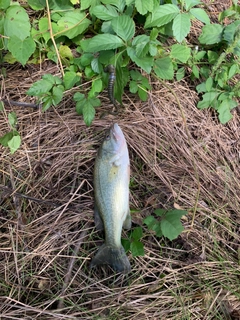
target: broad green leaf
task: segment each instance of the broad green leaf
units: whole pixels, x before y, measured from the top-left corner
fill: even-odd
[[[80,76],[75,72],[71,71],[66,71],[68,72],[65,72],[63,79],[64,86],[66,90],[68,90],[74,87],[75,84],[80,80]]]
[[[198,8],[194,8],[190,10],[190,13],[196,18],[202,22],[206,24],[210,24],[210,20],[208,15],[207,15],[206,11],[202,10],[204,9]]]
[[[124,46],[123,40],[118,37],[119,36],[108,34],[99,34],[90,39],[82,41],[81,44],[82,49],[86,52],[97,52],[102,50],[106,50],[115,49]]]
[[[218,53],[214,51],[208,50],[207,53],[208,61],[210,64],[214,64],[219,58],[219,53]]]
[[[228,79],[231,79],[235,74],[239,73],[239,66],[236,62],[235,64],[232,64],[229,70],[228,77]]]
[[[90,65],[92,60],[93,60],[94,57],[92,53],[85,53],[80,57],[80,61],[81,65],[85,67],[86,66]]]
[[[168,23],[174,19],[177,14],[179,14],[180,10],[179,9],[176,5],[170,4],[166,4],[158,7],[152,14],[148,16],[145,23],[144,28],[149,28],[157,26],[158,27],[162,26]]]
[[[116,34],[125,41],[127,41],[131,39],[134,36],[135,32],[135,24],[133,20],[133,19],[126,15],[121,15],[116,18],[112,19],[112,27]]]
[[[220,104],[218,108],[217,107],[217,111],[219,115],[219,119],[222,124],[226,124],[229,120],[231,120],[233,116],[232,115],[230,112],[230,110],[231,110],[237,106],[238,104],[237,102],[231,99],[224,99]]]
[[[29,5],[32,9],[37,11],[38,10],[43,10],[46,6],[46,0],[29,0],[27,1]]]
[[[50,108],[53,105],[52,96],[50,92],[48,93],[41,99],[42,105],[42,111],[44,112]]]
[[[154,213],[158,216],[161,217],[165,215],[166,214],[168,210],[159,208],[155,210],[154,209]]]
[[[160,58],[155,60],[153,68],[157,76],[165,80],[172,80],[174,76],[174,73],[172,61],[170,57],[163,57],[165,58]]]
[[[83,101],[85,99],[85,95],[79,92],[76,92],[73,97],[73,100],[77,102],[78,101]]]
[[[14,135],[14,132],[12,131],[7,133],[1,137],[0,138],[0,144],[5,147],[9,146],[8,145],[8,142],[11,140]]]
[[[131,243],[129,239],[123,238],[121,240],[122,246],[124,247],[126,254],[130,249],[130,243]]]
[[[93,107],[97,107],[101,106],[101,100],[95,97],[93,98],[88,99],[91,104]]]
[[[68,47],[70,46],[64,45],[60,45],[59,48],[59,53],[61,58],[66,58],[70,60],[70,62],[73,58],[73,54],[70,48]]]
[[[195,65],[193,65],[192,69],[192,73],[198,80],[199,78],[199,70],[197,66]]]
[[[136,51],[131,47],[127,47],[127,52],[131,59],[141,68],[149,74],[151,72],[153,63],[153,58],[151,57],[144,57],[140,58],[136,55]]]
[[[204,109],[210,107],[214,100],[216,99],[219,94],[217,91],[213,91],[211,92],[207,92],[202,96],[202,100],[198,102],[197,107],[200,109]]]
[[[171,57],[180,61],[184,63],[186,63],[189,58],[190,58],[191,54],[191,50],[190,48],[183,45],[177,44],[173,44],[171,48]]]
[[[37,96],[41,97],[44,94],[48,92],[52,89],[53,84],[50,81],[44,79],[34,82],[27,92],[27,95],[33,96]]]
[[[72,12],[66,12],[62,18],[57,22],[59,28],[58,33],[54,35],[57,36],[61,35],[60,36],[64,35],[68,37],[69,39],[73,39],[74,37],[78,36],[84,32],[92,22],[88,18],[87,20],[85,13],[82,13],[78,11],[74,11]]]
[[[0,9],[4,9],[3,10],[7,9],[10,5],[10,0],[1,0],[0,5]]]
[[[161,221],[161,227],[163,235],[172,241],[173,239],[177,238],[184,229],[180,220],[183,215],[187,214],[187,212],[183,210],[180,210],[175,209],[168,211],[165,216]]]
[[[82,113],[83,111],[83,117],[84,121],[87,126],[90,126],[95,116],[95,109],[92,105],[92,104],[87,101],[86,102],[86,103],[83,108]]]
[[[240,24],[240,21],[238,20],[228,25],[224,28],[223,35],[224,40],[225,40],[229,43],[230,43],[234,40],[235,32],[237,28]]]
[[[102,3],[108,5],[110,4],[116,6],[118,9],[118,11],[123,12],[124,9],[126,4],[125,1],[126,0],[101,0]]]
[[[142,76],[140,72],[136,70],[131,70],[130,73],[132,79],[136,81],[139,80],[143,79],[142,78]]]
[[[42,17],[39,21],[39,25],[38,23],[39,29],[40,34],[41,32],[43,39],[44,37],[45,42],[47,42],[51,37],[49,30],[49,26],[48,19],[47,17]],[[57,31],[56,29],[54,33]],[[56,26],[55,22],[54,25]]]
[[[16,152],[19,148],[21,144],[21,137],[19,135],[18,133],[18,135],[14,135],[11,140],[8,141],[8,146],[10,149],[11,154],[15,153],[15,150]]]
[[[148,97],[148,93],[145,87],[144,89],[140,84],[138,87],[138,94],[141,100],[143,101],[147,101]]]
[[[4,21],[4,35],[10,37],[10,38],[13,36],[18,39],[23,40],[26,38],[30,36],[30,28],[31,28],[28,15],[23,7],[22,7],[18,5],[12,5],[7,9],[6,14]]]
[[[11,127],[14,128],[16,126],[17,122],[17,116],[15,112],[10,112],[8,115],[8,121]]]
[[[153,10],[153,0],[135,0],[135,6],[138,12],[142,15],[144,15],[148,13],[148,12],[152,12]]]
[[[54,106],[58,105],[61,101],[63,97],[64,87],[61,85],[57,85],[59,86],[54,86],[52,90],[52,102]]]
[[[209,92],[212,90],[213,85],[213,81],[212,77],[209,77],[206,81],[205,85],[206,87],[206,91]]]
[[[49,81],[51,83],[53,84],[51,85],[57,84],[61,84],[62,82],[62,81],[58,76],[54,76],[51,74],[44,74],[42,77],[42,79]]]
[[[144,256],[144,248],[143,243],[142,243],[139,241],[133,241],[132,243],[131,241],[130,248],[131,252],[133,256],[133,257],[140,256]]]
[[[91,61],[91,67],[94,72],[100,74],[103,70],[102,64],[100,63],[98,58],[99,57],[95,58]]]
[[[218,43],[222,40],[222,36],[223,28],[220,24],[211,24],[203,26],[201,36],[200,34],[199,39],[200,43],[205,44],[213,44]]]
[[[81,100],[77,101],[76,108],[76,110],[77,114],[82,115],[83,113],[83,109],[85,105],[87,102],[86,98],[85,97]]]
[[[129,86],[129,88],[130,92],[135,94],[135,92],[136,94],[138,90],[138,86],[136,82],[134,81],[130,81]]]
[[[102,79],[98,78],[92,81],[92,85],[91,89],[88,94],[88,97],[91,98],[95,97],[98,94],[102,91],[102,87],[103,87],[102,83]]]
[[[36,45],[32,38],[30,37],[28,37],[24,39],[23,40],[15,36],[11,36],[8,42],[8,49],[17,60],[23,65],[25,65],[28,60],[33,53],[34,53],[36,46]]]
[[[132,42],[132,45],[136,47],[135,49],[136,53],[137,56],[140,57],[146,56],[149,50],[149,43],[150,39],[149,36],[145,35],[139,35],[134,38]]]
[[[151,231],[152,229],[152,228],[157,222],[157,221],[154,217],[150,215],[151,216],[146,217],[143,221],[148,227]]]
[[[188,34],[190,31],[191,24],[190,15],[187,13],[180,13],[174,18],[172,27],[173,29],[173,34],[178,42],[182,42]]]
[[[118,14],[116,10],[113,6],[109,5],[103,6],[104,5],[99,5],[95,7],[94,7],[92,11],[92,15],[93,14],[98,18],[102,20],[111,20],[113,18],[118,16]]]
[[[182,67],[178,69],[176,73],[176,77],[177,81],[179,81],[183,79],[185,75],[185,69],[186,68]]]
[[[190,9],[194,6],[201,4],[202,2],[198,0],[184,0],[186,10],[188,11]]]
[[[133,232],[132,230],[131,238],[135,240],[139,240],[141,239],[143,235],[143,231],[141,227],[137,227],[135,228],[134,228]]]

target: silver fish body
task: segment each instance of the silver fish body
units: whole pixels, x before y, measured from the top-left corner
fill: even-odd
[[[100,230],[104,228],[105,232],[105,243],[99,249],[96,255],[91,262],[91,267],[98,265],[109,264],[116,272],[128,273],[131,269],[130,264],[124,249],[121,244],[121,237],[122,227],[129,229],[131,226],[131,219],[129,207],[129,189],[130,169],[128,149],[125,138],[122,131],[116,122],[109,130],[98,152],[95,163],[94,174],[94,184],[95,206],[94,212],[96,228]]]

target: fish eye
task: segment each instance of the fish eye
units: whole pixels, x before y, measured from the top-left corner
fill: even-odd
[[[110,140],[110,134],[107,134],[106,136],[106,140]]]

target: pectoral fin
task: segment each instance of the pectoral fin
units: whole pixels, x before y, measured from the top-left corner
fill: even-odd
[[[128,230],[129,229],[131,228],[131,220],[130,209],[129,209],[125,220],[123,224],[123,228]]]

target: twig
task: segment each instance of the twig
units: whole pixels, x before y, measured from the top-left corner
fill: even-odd
[[[62,75],[63,77],[64,75],[64,71],[63,67],[59,53],[54,37],[52,28],[51,17],[49,6],[49,4],[48,0],[46,0],[46,4],[47,10],[48,21],[50,36],[54,46],[56,52],[60,67]]]

